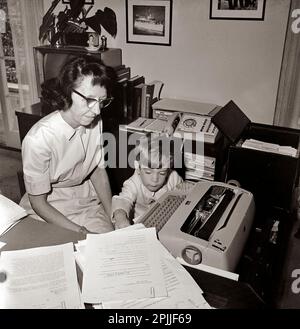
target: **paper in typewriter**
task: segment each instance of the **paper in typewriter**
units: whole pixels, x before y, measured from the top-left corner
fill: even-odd
[[[106,301],[123,300],[142,298],[150,298],[167,296],[167,292],[164,280],[162,267],[160,260],[155,227],[146,229],[119,231],[98,235],[88,234],[86,243],[82,293],[84,302],[93,304]]]

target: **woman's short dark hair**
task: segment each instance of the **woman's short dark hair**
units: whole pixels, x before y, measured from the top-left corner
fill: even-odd
[[[58,77],[47,80],[41,85],[42,91],[41,93],[42,97],[42,110],[45,115],[56,110],[67,110],[72,104],[72,97],[71,99],[72,90],[80,80],[81,77],[86,76],[93,76],[92,83],[94,85],[99,85],[105,87],[107,91],[107,95],[111,96],[115,80],[114,71],[113,69],[103,64],[100,60],[98,61],[90,57],[87,56],[83,57],[76,57],[69,60],[63,65],[58,76]]]

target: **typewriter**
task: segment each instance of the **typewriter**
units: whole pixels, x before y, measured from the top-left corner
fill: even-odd
[[[196,183],[186,192],[179,189],[165,193],[138,221],[142,223],[147,227],[156,227],[159,240],[170,252],[175,257],[181,257],[187,262],[194,265],[201,263],[211,266],[230,271],[234,271],[239,260],[246,242],[253,222],[255,210],[253,195],[244,189],[220,182],[201,181]]]

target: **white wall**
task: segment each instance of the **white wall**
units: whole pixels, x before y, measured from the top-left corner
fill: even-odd
[[[108,38],[108,46],[121,48],[123,52],[123,63],[131,67],[132,75],[138,74],[144,75],[147,81],[158,79],[165,81],[162,97],[180,98],[223,105],[232,98],[249,117],[252,121],[271,124],[273,120],[284,42],[290,0],[266,0],[265,21],[229,20],[209,20],[209,0],[173,0],[172,46],[158,46],[142,44],[132,44],[126,43],[126,31],[125,0],[95,0],[95,4],[91,13],[106,6],[111,8],[116,12],[118,27],[118,36],[114,39],[102,31]],[[44,0],[45,12],[49,7],[52,1]]]

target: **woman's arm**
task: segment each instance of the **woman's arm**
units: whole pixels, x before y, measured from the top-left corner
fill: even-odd
[[[97,167],[94,171],[91,176],[91,181],[104,208],[108,216],[110,217],[111,211],[112,194],[110,185],[107,173],[105,169],[103,168]]]
[[[29,200],[33,209],[36,213],[39,216],[47,222],[53,224],[63,227],[70,230],[86,234],[90,232],[83,226],[78,225],[74,223],[68,219],[61,213],[47,202],[47,194],[35,195],[28,194]]]

